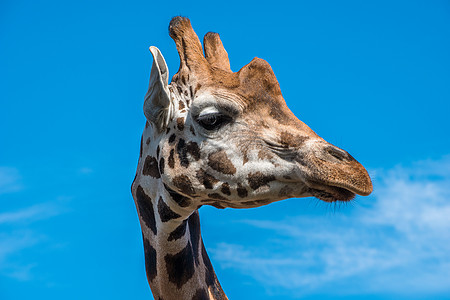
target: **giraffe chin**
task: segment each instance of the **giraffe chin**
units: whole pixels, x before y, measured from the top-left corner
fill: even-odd
[[[323,189],[310,188],[309,192],[310,192],[312,196],[326,202],[332,202],[341,201],[345,202],[353,200],[355,198],[356,194],[346,189],[340,187],[330,186],[324,186]]]

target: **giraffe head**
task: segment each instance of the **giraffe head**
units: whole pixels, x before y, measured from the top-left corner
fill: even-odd
[[[371,179],[364,167],[345,151],[328,143],[320,137],[289,110],[284,100],[277,80],[269,64],[264,60],[256,58],[237,72],[231,72],[227,54],[217,33],[207,33],[204,38],[204,52],[188,18],[174,17],[169,26],[170,36],[174,39],[180,58],[180,69],[168,84],[168,68],[162,55],[156,47],[149,47],[154,59],[151,71],[149,89],[145,98],[144,110],[156,157],[144,162],[144,171],[157,173],[166,189],[189,200],[186,205],[196,207],[207,204],[222,208],[228,207],[239,208],[255,207],[288,198],[313,196],[328,202],[352,200],[356,194],[369,195],[372,191]]]

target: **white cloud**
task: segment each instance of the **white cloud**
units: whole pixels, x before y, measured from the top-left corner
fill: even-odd
[[[42,203],[44,204],[39,204],[28,207],[18,211],[10,212],[0,213],[0,224],[12,223],[23,222],[31,222],[46,219],[58,215],[62,212],[62,209],[50,203]]]
[[[1,167],[0,165],[0,195],[3,194],[20,191],[23,187],[21,183],[20,182],[20,176],[18,170],[14,168],[8,167]]]
[[[19,230],[8,234],[4,233],[0,235],[0,275],[14,278],[20,281],[24,281],[32,279],[31,269],[36,265],[33,263],[25,263],[25,264],[12,261],[12,257],[16,254],[27,249],[37,245],[43,241],[45,237],[29,230]]]
[[[8,255],[16,253],[26,248],[36,245],[40,241],[41,237],[38,237],[29,230],[23,231],[15,231],[10,234],[0,234],[0,265],[4,263]]]
[[[32,269],[38,265],[36,264],[28,264],[30,265],[26,265],[14,268],[6,274],[6,275],[19,281],[28,281],[33,279]]]
[[[338,290],[343,294],[374,293],[421,294],[446,292],[450,290],[450,155],[438,161],[421,161],[409,167],[399,166],[387,171],[377,170],[377,179],[370,207],[356,206],[349,215],[337,214],[331,216],[312,216],[291,217],[282,221],[248,220],[243,223],[265,230],[266,243],[264,247],[221,243],[212,249],[214,259],[223,268],[233,268],[256,279],[268,287],[280,287],[299,294],[321,292],[333,286],[333,294]]]
[[[44,245],[49,243],[48,237],[40,232],[35,226],[35,222],[49,219],[68,211],[66,204],[73,197],[61,196],[54,201],[36,204],[19,209],[8,211],[0,210],[0,281],[2,276],[13,278],[20,281],[27,281],[35,279],[37,274],[34,268],[38,266],[38,261],[36,261],[36,257],[24,255],[24,253],[32,253]],[[0,195],[10,193],[21,191],[23,188],[19,171],[15,168],[0,166]],[[79,172],[87,174],[93,171],[87,168],[82,168]],[[8,206],[15,205],[20,205],[21,202],[13,202]]]
[[[9,277],[21,281],[25,281],[34,279],[32,269],[37,266],[37,262],[21,255],[25,251],[38,246],[42,246],[47,240],[46,236],[36,231],[30,224],[34,222],[44,220],[64,213],[66,209],[59,205],[50,202],[38,204],[15,211],[0,213],[0,275]]]

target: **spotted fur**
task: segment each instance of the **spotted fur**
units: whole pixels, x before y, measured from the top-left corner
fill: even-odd
[[[167,254],[164,259],[165,260],[167,273],[169,277],[169,281],[175,284],[178,289],[179,289],[193,276],[195,271],[194,262],[194,258],[191,243],[189,242],[184,249],[179,252],[175,254]]]
[[[214,185],[219,181],[211,175],[207,173],[202,169],[198,169],[196,174],[197,180],[207,189],[211,189],[215,186]]]
[[[148,278],[149,281],[153,281],[156,276],[157,276],[156,257],[157,254],[155,249],[152,246],[149,241],[149,240],[144,237],[144,244],[145,264],[146,270]]]
[[[209,298],[205,289],[203,288],[199,289],[197,289],[197,290],[193,297],[192,296],[192,300],[208,300]]]
[[[171,232],[168,238],[168,241],[178,240],[184,236],[186,232],[186,228],[187,222],[185,219],[176,229]]]
[[[372,189],[370,178],[364,168],[348,153],[326,142],[306,125],[294,116],[285,103],[277,80],[269,64],[264,60],[256,58],[237,72],[231,72],[228,56],[217,33],[206,33],[202,46],[187,18],[175,17],[169,24],[169,34],[174,40],[180,56],[180,68],[169,83],[167,66],[160,51],[154,47],[149,48],[154,58],[149,87],[144,103],[144,113],[147,119],[141,140],[138,167],[132,190],[142,227],[146,272],[155,299],[184,300],[227,299],[219,283],[202,241],[198,208],[205,204],[220,208],[247,208],[260,206],[291,197],[315,196],[325,201],[349,201],[355,194],[368,195]]]
[[[226,174],[232,175],[236,173],[236,169],[232,162],[231,161],[227,156],[225,152],[226,151],[221,150],[214,153],[209,154],[208,159],[208,165],[213,169],[218,172]]]
[[[163,197],[160,197],[158,203],[158,213],[162,222],[167,222],[173,219],[180,218],[181,216],[170,209],[169,205],[168,207],[167,205],[162,198]]]
[[[174,191],[165,185],[164,184],[165,189],[169,194],[172,200],[182,207],[187,207],[191,204],[191,200],[189,198],[182,195]]]
[[[231,192],[229,184],[225,182],[225,183],[222,184],[221,188],[221,192],[226,195],[230,196],[231,194]]]
[[[141,220],[143,220],[148,229],[149,228],[156,236],[157,232],[154,210],[153,209],[152,199],[145,193],[145,192],[143,188],[139,185],[137,188],[136,193],[136,197],[137,205]]]
[[[256,172],[254,173],[250,173],[248,176],[248,181],[250,186],[254,191],[262,186],[265,186],[269,184],[269,182],[276,180],[274,175],[266,175],[261,172]]]
[[[172,181],[175,187],[181,192],[186,195],[191,195],[195,194],[195,191],[191,182],[188,176],[184,175],[181,175],[174,177]]]
[[[147,156],[144,163],[143,170],[143,175],[147,175],[151,176],[155,178],[160,178],[158,163],[155,157],[149,156]]]

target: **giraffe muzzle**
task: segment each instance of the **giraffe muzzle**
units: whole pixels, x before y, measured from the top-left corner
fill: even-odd
[[[366,169],[354,158],[347,152],[324,141],[315,141],[306,151],[302,151],[300,155],[302,164],[306,174],[305,182],[309,188],[309,192],[315,197],[327,202],[342,201],[349,201],[353,199],[356,194],[363,196],[369,195],[373,189],[372,183],[369,175]]]

